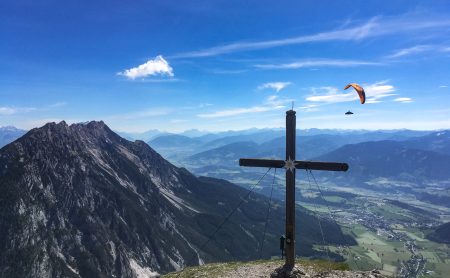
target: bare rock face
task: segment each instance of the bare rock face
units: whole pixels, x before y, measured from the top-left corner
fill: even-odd
[[[189,203],[177,199],[175,191],[187,192],[188,186],[180,182],[187,174],[166,161],[143,142],[130,142],[119,137],[102,122],[68,125],[64,122],[47,124],[41,128],[31,130],[24,136],[0,150],[0,234],[0,277],[132,277],[144,272],[150,276],[189,264],[200,264],[202,260],[198,250],[181,231],[182,224],[176,225],[174,219],[184,214],[188,217],[197,212]]]
[[[246,261],[259,258],[259,245],[264,227],[267,198],[256,194],[248,199],[206,246],[204,243],[228,213],[232,211],[248,191],[223,180],[194,176],[185,169],[176,167],[164,159],[143,141],[130,142],[115,134],[102,121],[68,125],[64,122],[50,123],[30,131],[20,138],[0,149],[0,277],[150,277],[191,266],[213,261]],[[319,240],[316,225],[309,225],[317,220],[302,209],[297,214],[304,234],[296,236],[302,239],[298,248],[304,252],[313,252],[312,245]],[[284,210],[281,205],[271,210],[272,220],[265,237],[276,241],[282,232]],[[278,253],[278,244],[266,244],[262,256],[267,257]],[[325,222],[327,237],[331,239],[339,232],[333,224]]]
[[[180,269],[189,265],[199,265],[212,260],[230,260],[240,256],[242,260],[249,259],[257,253],[254,238],[260,237],[261,224],[258,216],[252,216],[251,208],[262,212],[266,201],[263,197],[254,198],[234,215],[234,220],[209,244],[200,248],[212,231],[247,191],[225,181],[206,178],[197,178],[184,169],[176,167],[168,162],[142,141],[130,142],[115,134],[102,121],[68,125],[64,122],[47,124],[28,133],[0,150],[0,277],[151,277],[163,273]],[[221,237],[234,238],[235,242],[222,240]]]

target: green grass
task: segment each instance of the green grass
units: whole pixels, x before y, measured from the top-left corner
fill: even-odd
[[[270,266],[275,269],[283,264],[283,261],[279,260],[256,260],[258,261],[244,262],[213,263],[200,266],[188,267],[183,270],[179,272],[174,272],[161,276],[167,278],[198,278],[203,277],[214,278],[218,278],[222,276],[226,273],[243,266],[261,265]],[[324,271],[335,270],[339,270],[343,271],[350,270],[348,264],[340,262],[333,262],[321,260],[312,260],[300,259],[295,262],[303,267],[307,268],[311,267],[320,272]]]

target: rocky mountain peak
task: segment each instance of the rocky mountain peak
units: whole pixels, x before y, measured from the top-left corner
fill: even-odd
[[[46,124],[40,128],[35,128],[30,131],[37,133],[41,133],[41,135],[46,135],[50,137],[53,132],[59,135],[66,135],[78,137],[104,137],[102,138],[111,137],[108,139],[119,139],[120,137],[116,134],[102,121],[92,121],[81,123],[76,123],[69,125],[64,121],[58,123],[52,122]]]
[[[259,253],[259,239],[262,235],[264,217],[267,201],[264,197],[255,195],[250,198],[234,213],[233,218],[208,245],[203,245],[211,233],[248,191],[223,180],[195,177],[186,170],[178,168],[168,162],[142,141],[129,142],[113,132],[102,122],[91,122],[68,125],[65,121],[57,123],[49,123],[40,128],[34,129],[15,141],[0,149],[0,251],[0,277],[139,277],[143,275],[151,276],[193,265],[198,265],[208,261],[254,259]],[[319,242],[318,231],[310,223],[316,219],[302,211],[298,212],[301,227],[309,227],[301,230],[303,241],[299,242],[299,250],[313,253],[312,242]],[[267,238],[277,239],[284,225],[282,221],[284,212],[280,205],[273,208],[273,226],[267,230]],[[322,223],[330,238],[339,231],[331,223]],[[263,255],[278,254],[277,244],[267,245]]]

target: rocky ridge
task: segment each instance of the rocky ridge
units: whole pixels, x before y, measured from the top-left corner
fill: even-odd
[[[31,130],[22,137],[0,149],[0,235],[0,277],[147,277],[213,261],[249,260],[258,258],[268,199],[256,194],[251,196],[206,246],[204,243],[224,218],[248,192],[244,189],[223,180],[195,177],[186,170],[172,165],[142,141],[129,142],[113,132],[102,122],[91,122],[71,125],[62,122],[46,124],[42,127]],[[315,218],[303,210],[299,210],[297,222],[303,227],[297,237],[302,238],[297,247],[306,255],[313,255],[312,245],[320,241]],[[283,226],[283,205],[273,204],[271,225],[267,229],[266,242],[277,242]],[[331,243],[339,240],[339,231],[334,224],[324,222],[323,226]],[[261,256],[268,257],[278,253],[277,244],[266,244]]]

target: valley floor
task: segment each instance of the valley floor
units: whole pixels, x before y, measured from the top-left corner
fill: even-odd
[[[327,246],[329,250],[343,256],[352,269],[368,270],[376,268],[381,270],[384,275],[413,278],[418,277],[446,277],[450,271],[450,248],[447,244],[437,243],[427,239],[425,235],[440,223],[438,215],[432,216],[423,211],[412,211],[408,209],[399,207],[385,199],[379,198],[382,196],[344,198],[338,195],[334,196],[330,193],[326,193],[327,205],[314,203],[314,201],[301,202],[302,205],[324,217],[331,217],[328,206],[333,213],[332,217],[343,227],[344,232],[353,235],[359,244],[355,246]],[[316,246],[318,250],[324,247]]]

